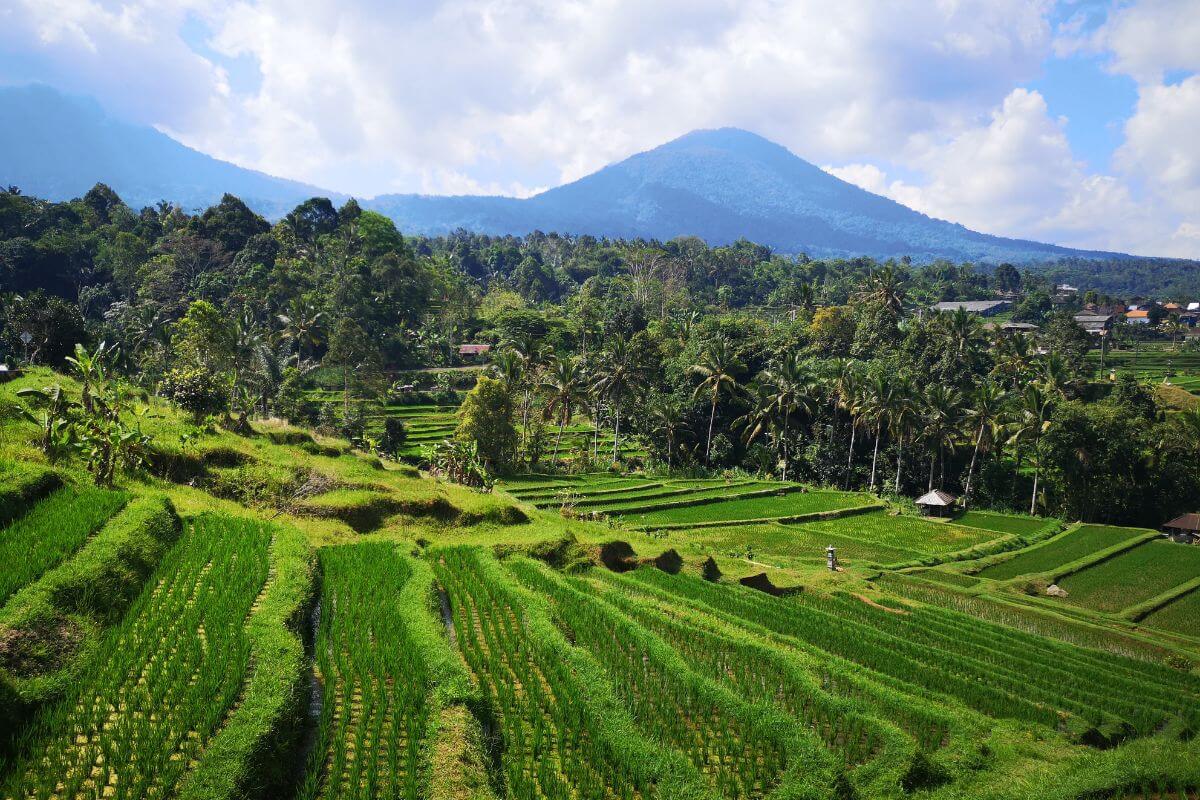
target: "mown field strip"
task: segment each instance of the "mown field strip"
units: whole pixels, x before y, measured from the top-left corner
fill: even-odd
[[[1034,574],[1049,571],[1144,534],[1145,530],[1096,525],[1083,525],[1021,552],[1011,558],[984,569],[978,573],[982,577],[998,580],[1007,580],[1025,574]]]
[[[80,548],[92,534],[125,505],[129,496],[122,492],[86,487],[82,489],[64,488],[38,502],[32,509],[0,531],[0,607],[16,592],[62,562]]]
[[[1151,613],[1140,622],[1147,627],[1169,631],[1200,639],[1200,589],[1196,589]]]
[[[1020,536],[1029,536],[1040,532],[1050,526],[1059,524],[1057,520],[1041,518],[1002,514],[993,512],[970,511],[954,519],[955,525],[975,528]]]
[[[22,734],[3,797],[90,800],[97,797],[140,799],[166,797],[222,722],[239,693],[248,665],[250,650],[243,624],[267,577],[270,534],[260,523],[208,514],[197,519],[162,564],[124,620],[106,634],[66,699],[40,712]]]

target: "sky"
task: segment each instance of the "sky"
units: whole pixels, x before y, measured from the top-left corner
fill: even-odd
[[[698,128],[736,126],[759,133],[846,180],[924,212],[984,232],[1096,249],[1200,259],[1200,0],[1061,0],[495,0],[0,0],[0,83],[42,82],[71,93],[91,95],[116,116],[152,125],[200,151],[262,171],[365,197],[392,192],[531,195]]]

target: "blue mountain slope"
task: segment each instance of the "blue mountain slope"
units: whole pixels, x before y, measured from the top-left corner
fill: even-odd
[[[1105,257],[1113,255],[980,234],[949,222],[934,219],[838,179],[762,137],[738,129],[699,130],[609,166],[579,180],[526,199],[471,196],[384,195],[362,204],[391,216],[405,233],[442,234],[461,228],[493,234],[523,234],[535,230],[600,236],[668,239],[691,234],[717,245],[745,238],[787,253],[804,252],[814,256],[911,256],[920,262],[942,257],[954,260],[1036,262],[1068,256]],[[0,186],[16,185],[26,193],[57,200],[81,196],[97,182],[107,183],[134,208],[166,199],[191,210],[209,206],[228,191],[268,218],[278,219],[308,197],[327,196],[339,203],[347,197],[309,185],[277,178],[203,155],[148,127],[129,124],[110,117],[94,101],[66,96],[44,86],[0,87]]]
[[[647,152],[640,153],[579,180],[524,200],[493,197],[436,197],[386,194],[370,204],[393,217],[403,229],[436,235],[459,227],[495,234],[522,234],[536,229],[610,236],[668,239],[683,235],[696,235],[715,245],[745,237],[784,252],[805,252],[815,256],[910,256],[922,261],[941,257],[960,260],[1031,262],[1070,256],[1108,256],[1112,255],[976,233],[957,224],[934,219],[834,177],[778,145],[747,131],[727,129],[696,131]]]
[[[215,204],[226,191],[238,196],[255,210],[269,217],[281,217],[301,202],[316,195],[343,197],[303,183],[277,178],[215,159],[189,148],[150,127],[129,124],[109,117],[94,101],[64,95],[47,87],[34,85],[22,87],[0,87],[0,186],[17,185],[24,193],[59,201],[80,196],[98,182],[109,184],[130,206],[137,208],[166,199],[175,202],[190,210]]]

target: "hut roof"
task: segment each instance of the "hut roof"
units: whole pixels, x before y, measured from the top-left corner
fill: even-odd
[[[915,501],[917,505],[940,506],[951,506],[955,501],[955,497],[941,490],[933,490],[922,496]]]
[[[1200,530],[1200,514],[1194,513],[1186,513],[1164,524],[1163,527],[1171,529],[1191,531],[1195,532]]]

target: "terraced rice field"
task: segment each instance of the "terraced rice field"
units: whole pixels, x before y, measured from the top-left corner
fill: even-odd
[[[0,795],[6,798],[90,800],[95,797],[140,799],[169,796],[221,725],[238,696],[249,665],[250,649],[244,624],[267,579],[270,533],[262,523],[208,515],[199,518],[162,564],[122,622],[107,632],[64,700],[42,710],[23,731]]]
[[[1042,518],[1003,514],[991,512],[969,511],[953,520],[956,525],[975,528],[1020,536],[1030,536],[1058,523],[1054,520],[1049,520]]]
[[[642,512],[627,510],[620,515],[622,522],[634,526],[647,526],[785,518],[792,516],[857,507],[873,502],[868,496],[851,492],[825,491],[803,492],[795,491],[785,494],[775,494],[759,497],[711,501],[692,506]]]
[[[883,510],[835,519],[801,523],[795,526],[817,534],[832,534],[849,540],[867,542],[874,546],[906,554],[934,555],[966,549],[996,538],[997,534],[993,531],[933,521],[910,515],[893,515]]]
[[[1151,343],[1140,346],[1137,350],[1131,349],[1109,352],[1105,359],[1105,368],[1101,371],[1099,352],[1094,350],[1088,354],[1088,362],[1101,377],[1109,372],[1130,373],[1147,382],[1160,383],[1167,380],[1172,384],[1194,393],[1200,388],[1200,350],[1179,348],[1162,343]]]
[[[1142,624],[1149,627],[1200,638],[1200,590],[1194,590],[1152,613],[1142,620]]]
[[[1200,548],[1159,540],[1146,543],[1064,579],[1059,584],[1069,592],[1066,602],[1096,610],[1113,613],[1154,597],[1200,575]]]
[[[855,538],[822,530],[816,525],[792,525],[771,523],[733,525],[698,529],[687,532],[687,538],[716,553],[739,557],[751,552],[756,561],[782,566],[801,563],[818,564],[826,560],[825,548],[832,545],[836,548],[838,558],[845,563],[895,563],[915,558],[922,554],[915,551],[891,547],[862,538]]]
[[[411,562],[397,552],[396,546],[385,541],[324,549],[319,553],[323,576],[319,634],[316,647],[318,674],[323,688],[323,710],[318,737],[300,798],[419,797],[421,748],[428,722],[425,663],[412,642],[399,601],[412,574]]]
[[[1100,551],[1145,534],[1146,530],[1099,525],[1083,525],[1020,553],[1012,558],[984,569],[978,573],[982,577],[997,580],[1007,580],[1021,575],[1047,572]]]
[[[64,488],[37,503],[32,509],[0,531],[0,607],[16,592],[62,562],[74,553],[111,517],[118,512],[128,499],[126,493],[86,487],[82,489]]]

